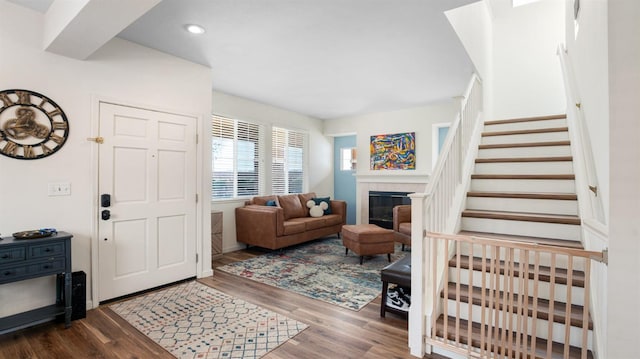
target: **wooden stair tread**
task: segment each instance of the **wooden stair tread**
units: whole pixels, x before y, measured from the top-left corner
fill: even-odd
[[[481,344],[481,325],[472,321],[471,326],[472,331],[470,339],[468,335],[469,321],[447,316],[447,332],[446,337],[450,340],[456,340],[455,335],[456,322],[459,321],[459,341],[464,344],[468,344],[470,342],[472,347],[479,348]],[[527,356],[527,358],[544,359],[546,355],[547,340],[536,337],[535,348],[535,356]],[[559,343],[552,342],[551,358],[556,359],[564,358],[564,345]],[[445,316],[441,315],[436,322],[436,336],[440,338],[445,338],[444,327]],[[498,329],[498,334],[493,331],[497,338],[492,338],[491,343],[485,340],[486,344],[491,345],[489,349],[493,349],[497,352],[497,348],[501,344],[499,339],[502,335],[502,329]],[[581,348],[571,346],[569,349],[569,354],[568,358],[581,358]],[[508,357],[515,357],[515,335],[511,334],[513,339],[510,341],[513,343],[511,348],[504,349],[510,349]],[[485,338],[489,338],[489,328],[485,325]],[[587,351],[587,359],[593,359],[593,355],[591,351]],[[529,348],[532,343],[532,338],[528,335]],[[520,353],[523,357],[522,350],[520,347]]]
[[[478,257],[473,257],[472,263],[469,262],[469,255],[460,255],[460,269],[470,269],[481,272],[483,269],[482,262],[482,258]],[[556,268],[555,273],[555,279],[554,283],[566,285],[568,284],[568,270],[564,268]],[[538,277],[539,281],[547,282],[551,282],[551,268],[543,265],[538,265]],[[577,270],[572,270],[572,286],[583,288],[585,275],[583,271]],[[535,279],[535,264],[528,264],[529,269],[528,274],[529,279]],[[498,263],[498,269],[500,274],[505,274],[505,260],[500,260]],[[514,276],[519,277],[520,275],[520,263],[515,262],[514,265]],[[449,260],[449,267],[456,268],[457,266],[457,257],[454,257]],[[486,258],[485,263],[485,270],[489,271],[492,261],[490,258]]]
[[[514,192],[489,192],[471,191],[467,193],[467,197],[479,197],[502,198],[534,199],[564,200],[577,200],[577,195],[570,193],[538,193],[530,192],[532,193]]]
[[[530,147],[535,147],[558,146],[570,146],[570,141],[552,141],[538,142],[516,143],[490,144],[483,144],[479,145],[479,149],[490,149],[507,148]]]
[[[573,160],[572,156],[549,156],[547,157],[519,157],[497,158],[478,158],[474,161],[477,163],[494,163],[517,162],[569,162]]]
[[[581,221],[580,217],[569,215],[543,214],[494,211],[474,210],[465,210],[462,213],[462,217],[464,217],[510,220],[531,222],[564,224],[573,225],[580,225]]]
[[[507,179],[530,180],[575,180],[575,174],[472,174],[470,179]]]
[[[528,122],[548,120],[559,119],[566,119],[566,114],[556,114],[558,115],[537,116],[533,117],[517,118],[497,120],[485,121],[485,125],[507,124],[512,123]]]
[[[550,128],[529,129],[519,130],[497,131],[488,131],[481,134],[482,137],[499,136],[513,135],[530,134],[548,133],[559,132],[568,132],[568,127],[554,127]]]
[[[459,234],[469,236],[488,238],[510,241],[527,243],[545,245],[569,248],[578,249],[584,249],[584,248],[581,242],[577,241],[538,237],[511,235],[485,232],[465,231],[460,231]]]
[[[536,318],[543,320],[549,320],[550,316],[551,304],[550,300],[539,298],[534,298],[529,296],[527,301],[523,307],[518,304],[520,299],[518,294],[513,294],[513,298],[507,297],[507,300],[512,300],[514,304],[510,312],[520,313],[523,309],[527,311],[527,316],[533,318],[533,313],[534,301],[537,305]],[[459,285],[460,292],[457,283],[449,282],[447,296],[451,300],[456,301],[458,294],[460,295],[460,302],[469,303],[471,297],[471,304],[478,306],[482,306],[483,289],[479,287],[472,287],[471,296],[469,295],[469,286],[464,284]],[[496,295],[487,288],[484,290],[485,296],[485,301],[484,306],[489,308],[490,302],[489,297],[491,296],[493,300],[493,308],[501,311],[505,310],[505,299],[503,291],[499,291],[496,299]],[[579,305],[571,305],[570,322],[571,326],[582,328],[583,323],[584,307]],[[554,301],[552,318],[555,323],[565,324],[565,319],[566,303],[558,301]],[[588,329],[593,330],[593,323],[589,315],[588,320]],[[441,291],[441,298],[444,298],[444,291]]]

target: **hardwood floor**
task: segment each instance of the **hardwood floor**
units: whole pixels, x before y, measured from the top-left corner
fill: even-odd
[[[357,312],[315,300],[286,291],[215,270],[218,266],[252,257],[264,253],[249,249],[226,254],[214,261],[214,276],[201,279],[199,281],[226,293],[303,322],[309,325],[307,329],[268,354],[264,358],[268,359],[289,358],[412,358],[407,347],[407,321],[389,312],[384,319],[379,317],[380,297]],[[65,330],[62,323],[51,323],[0,336],[0,359],[37,358],[174,358],[169,353],[135,329],[109,309],[106,304],[88,312],[85,319],[74,321],[71,328]]]

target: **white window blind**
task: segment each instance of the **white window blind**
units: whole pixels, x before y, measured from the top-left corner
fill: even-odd
[[[212,120],[212,199],[218,199],[253,196],[260,194],[263,175],[263,171],[260,160],[261,156],[264,130],[262,125],[213,115]]]
[[[306,134],[282,128],[273,127],[272,132],[272,194],[302,193],[304,185],[304,165],[303,163]]]

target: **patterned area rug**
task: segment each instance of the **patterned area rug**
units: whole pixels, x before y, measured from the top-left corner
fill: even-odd
[[[259,358],[304,330],[307,325],[225,294],[205,285],[192,281],[111,305],[111,309],[126,320],[142,333],[152,339],[178,358]]]
[[[280,250],[246,260],[219,267],[217,269],[273,286],[295,292],[299,294],[353,310],[359,310],[378,296],[381,291],[380,270],[389,263],[386,255],[379,255],[365,258],[363,265],[359,265],[359,256],[352,252],[345,256],[345,249],[340,238],[326,238]],[[392,254],[392,262],[403,256],[408,252],[401,252],[398,244],[395,254]]]

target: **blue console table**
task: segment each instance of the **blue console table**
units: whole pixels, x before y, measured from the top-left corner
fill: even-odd
[[[3,237],[0,241],[0,284],[10,283],[43,276],[56,275],[56,304],[5,317],[0,319],[0,334],[18,330],[33,325],[56,319],[64,315],[65,327],[70,327],[71,323],[72,304],[71,291],[72,280],[71,253],[71,233],[59,232],[49,237],[34,239],[16,239],[12,237]],[[2,305],[10,305],[10,303],[3,303]]]

